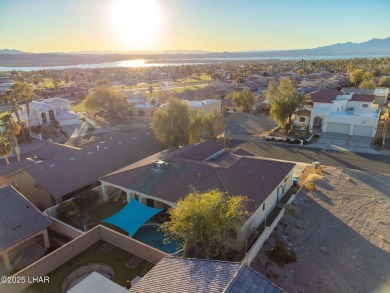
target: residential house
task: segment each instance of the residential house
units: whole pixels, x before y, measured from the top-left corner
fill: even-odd
[[[149,129],[126,135],[108,138],[94,145],[86,147],[82,149],[63,147],[67,150],[57,155],[46,158],[43,152],[36,152],[36,154],[20,162],[1,167],[0,172],[1,179],[12,183],[20,188],[21,193],[40,208],[45,209],[50,207],[64,200],[75,196],[77,192],[89,188],[96,187],[99,183],[98,178],[157,152],[162,149],[161,145],[156,141],[150,129]]]
[[[155,110],[156,110],[156,106],[152,104],[151,103],[149,99],[135,98],[128,98],[127,101],[128,105],[127,108],[128,112],[131,117],[152,117]]]
[[[218,112],[221,112],[221,100],[211,99],[204,99],[206,100],[198,101],[184,101],[188,103],[189,108],[203,113],[206,114],[207,114],[215,110]]]
[[[350,88],[342,88],[342,92],[348,94],[346,93],[353,94],[361,94],[374,95],[375,97],[375,103],[381,106],[386,105],[390,90],[388,88],[382,87],[378,87],[374,90],[375,89],[370,89]]]
[[[245,264],[224,261],[184,258],[168,256],[163,259],[149,272],[130,289],[130,292],[135,293],[169,292],[182,293],[192,292],[193,293],[235,293],[239,292],[244,293],[280,293],[284,292],[283,290]]]
[[[51,221],[20,193],[12,187],[3,185],[0,189],[0,253],[2,265],[0,262],[0,272],[2,271],[1,267],[5,267],[5,271],[9,271],[13,269],[20,269],[30,264],[34,259],[26,260],[25,256],[29,249],[37,250],[36,246],[40,248],[42,257],[46,249],[50,247],[47,230],[47,228],[51,225]],[[3,270],[2,275],[6,274]]]
[[[348,94],[336,91],[320,91],[310,94],[312,106],[309,129],[317,129],[323,132],[329,132],[353,135],[371,137],[375,136],[380,114],[377,103],[375,105],[375,95],[359,94]]]
[[[310,121],[311,111],[310,111],[306,109],[302,109],[297,111],[294,113],[294,125],[298,127],[303,127],[307,129],[309,127],[310,123]]]
[[[71,102],[68,100],[60,98],[49,98],[51,99],[33,101],[29,103],[30,112],[30,116],[27,115],[27,110],[25,105],[20,105],[19,115],[21,119],[26,125],[35,126],[45,126],[56,120],[58,121],[60,126],[72,125],[79,124],[82,116],[72,111],[70,106]]]
[[[292,174],[295,164],[259,158],[234,151],[228,153],[222,146],[210,141],[205,141],[192,144],[178,149],[166,150],[118,170],[100,178],[102,189],[103,199],[107,201],[111,197],[126,194],[128,203],[133,198],[148,206],[165,209],[175,205],[178,200],[186,197],[194,187],[198,192],[205,192],[212,189],[217,189],[225,192],[230,195],[246,195],[252,203],[248,207],[251,214],[245,223],[230,240],[232,247],[241,248],[245,240],[266,218],[278,204],[292,184]]]

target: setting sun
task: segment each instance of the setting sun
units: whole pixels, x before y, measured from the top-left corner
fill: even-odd
[[[145,0],[141,1],[129,0],[117,0],[113,2],[110,16],[113,28],[118,37],[118,42],[127,49],[131,49],[135,47],[140,48],[148,48],[153,44],[157,37],[158,32],[161,25],[162,15],[158,2],[154,0]]]

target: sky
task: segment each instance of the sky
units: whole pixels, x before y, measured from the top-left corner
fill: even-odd
[[[279,50],[312,48],[344,42],[363,42],[375,38],[390,38],[390,0],[249,0],[58,0],[0,0],[0,49],[13,49],[29,52],[115,51],[127,51],[150,50],[156,51],[175,50],[203,50],[215,52],[257,50]]]

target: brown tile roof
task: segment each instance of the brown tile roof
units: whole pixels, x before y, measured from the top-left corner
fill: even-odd
[[[361,94],[355,94],[355,93],[353,94],[351,99],[348,100],[352,101],[356,101],[367,102],[371,102],[375,101],[375,95]]]
[[[158,263],[158,264],[130,289],[130,292],[137,293],[165,292],[176,293],[219,293],[223,292],[240,293],[278,293],[283,291],[271,282],[244,264],[232,262],[200,259],[182,258],[178,257],[168,256]]]
[[[253,154],[240,148],[239,148],[232,150],[232,154],[234,154],[244,156],[254,156]]]
[[[183,151],[179,154],[175,155],[175,158],[194,160],[200,161],[205,160],[219,151],[223,150],[223,146],[214,142],[210,140],[205,140],[207,141],[199,142],[190,145],[189,147],[183,148]]]
[[[300,116],[309,116],[311,115],[311,111],[310,111],[306,109],[302,109],[297,111],[293,114]]]
[[[51,225],[51,221],[38,210],[35,206],[16,190],[12,187],[8,186],[2,186],[0,190],[0,251],[46,228]]]
[[[322,90],[310,94],[310,97],[312,102],[327,103],[332,103],[333,99],[334,101],[338,95],[342,95],[343,94],[338,91],[334,90]]]
[[[65,195],[84,187],[97,181],[99,177],[124,167],[145,157],[155,153],[161,151],[162,147],[156,140],[150,129],[145,130],[100,142],[97,146],[91,146],[74,152],[61,155],[37,163],[24,165],[23,168],[44,188],[55,198],[59,198]]]
[[[253,156],[241,156],[234,154],[225,152],[217,158],[211,161],[201,161],[184,159],[180,158],[182,153],[176,156],[175,151],[170,153],[161,153],[131,165],[101,178],[102,181],[120,186],[165,200],[174,203],[183,198],[190,192],[192,187],[201,192],[204,192],[211,189],[218,189],[226,192],[231,195],[244,195],[254,202],[249,207],[250,211],[255,211],[283,179],[293,168],[295,164],[258,158]],[[160,159],[164,160],[168,163],[166,167],[158,171],[151,166],[154,159]],[[185,153],[189,154],[192,146],[187,146]]]

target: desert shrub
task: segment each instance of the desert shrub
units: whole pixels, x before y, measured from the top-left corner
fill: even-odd
[[[74,198],[73,202],[81,209],[86,207],[89,203],[97,201],[99,197],[99,193],[97,191],[93,190],[86,190],[81,192]]]
[[[291,141],[291,139],[290,138],[286,138],[286,140],[284,140],[288,143],[292,142]]]
[[[67,132],[64,130],[60,130],[60,133],[66,137],[68,136]]]
[[[381,138],[376,138],[374,144],[377,146],[382,146],[383,139]]]
[[[273,137],[272,136],[271,141],[275,141],[275,138]]]
[[[319,138],[319,135],[315,134],[312,136],[315,138]]]
[[[61,202],[56,211],[57,218],[67,223],[72,224],[74,223],[74,221],[79,214],[79,210],[77,206],[74,202],[67,201],[65,202]]]
[[[309,142],[305,140],[304,140],[303,144],[305,145],[309,144]]]
[[[55,120],[53,120],[52,122],[51,120],[51,124],[54,128],[58,128],[59,126],[59,121]]]
[[[285,246],[285,244],[280,241],[278,241],[276,245],[273,249],[266,252],[267,256],[276,263],[280,265],[280,266],[284,266],[285,264],[290,263],[297,261],[297,256],[295,252],[289,249]]]
[[[310,191],[314,191],[316,188],[315,184],[313,182],[309,181],[307,182],[306,182],[305,186],[306,190]]]
[[[270,138],[266,138],[266,141],[270,141],[271,139]]]

